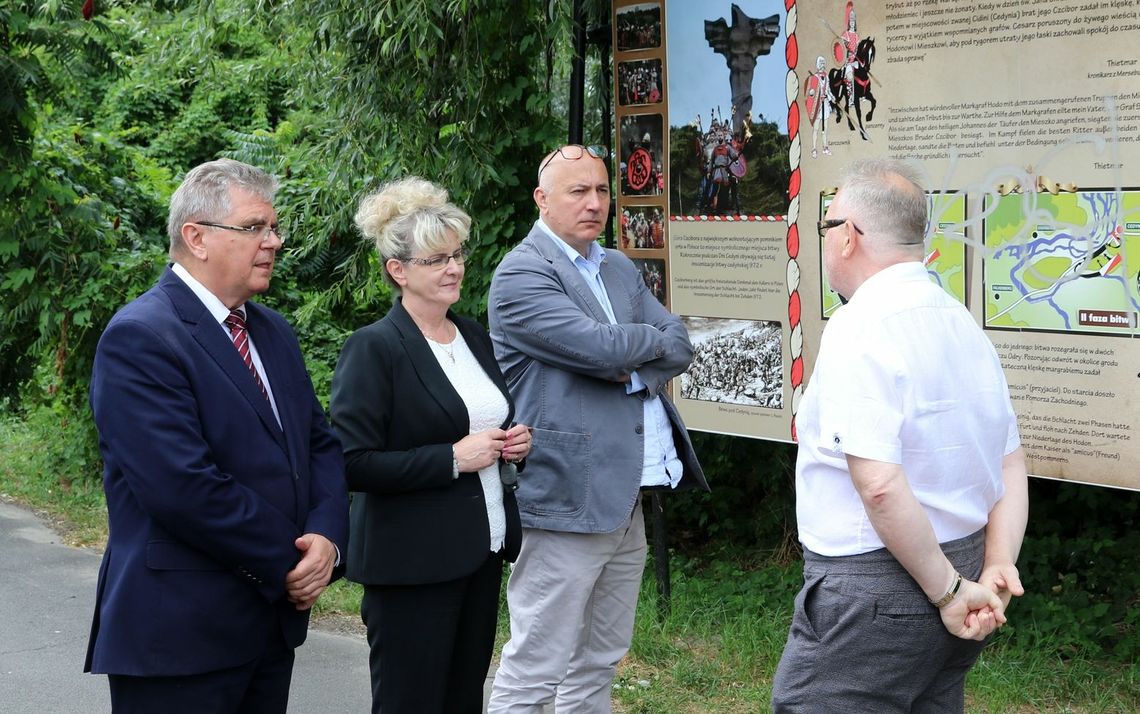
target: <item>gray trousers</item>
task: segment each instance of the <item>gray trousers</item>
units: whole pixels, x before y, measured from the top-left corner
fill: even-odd
[[[553,703],[556,714],[608,714],[611,710],[611,688],[617,664],[630,648],[640,587],[647,551],[644,519],[639,500],[627,525],[612,533],[594,534],[565,533],[524,528],[521,552],[512,569],[507,588],[511,636],[503,649],[488,708],[489,714],[541,714],[545,706]]]
[[[824,557],[804,549],[804,585],[797,596],[789,636],[775,676],[772,703],[774,712],[812,712],[938,713],[963,711],[965,678],[985,643],[959,639],[945,630],[938,613],[914,580],[886,549],[848,557]],[[980,574],[984,553],[984,530],[940,546],[945,554],[963,576],[975,581]]]

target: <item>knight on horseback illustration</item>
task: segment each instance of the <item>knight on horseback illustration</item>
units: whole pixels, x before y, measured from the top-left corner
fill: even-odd
[[[859,42],[855,9],[852,0],[846,3],[845,31],[839,37],[835,44],[834,50],[837,62],[841,64],[844,87],[847,93],[848,103],[853,96],[854,76],[855,70],[858,65],[857,53]]]
[[[857,24],[853,2],[849,1],[846,6],[847,29],[841,34],[835,35],[836,40],[833,47],[834,55],[840,67],[830,70],[828,83],[831,91],[831,104],[838,124],[845,115],[850,131],[856,128],[851,115],[853,108],[861,138],[868,140],[869,136],[863,124],[862,104],[864,100],[871,104],[866,116],[867,121],[871,121],[877,102],[872,91],[871,65],[875,56],[875,45],[873,37],[859,38],[856,28]]]

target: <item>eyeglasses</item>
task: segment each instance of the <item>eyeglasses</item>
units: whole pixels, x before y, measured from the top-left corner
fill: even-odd
[[[447,265],[449,260],[454,260],[457,265],[463,265],[468,254],[468,252],[465,248],[461,247],[453,253],[449,254],[440,254],[425,258],[409,258],[403,261],[437,270],[443,268]]]
[[[565,159],[573,161],[580,159],[587,154],[591,157],[605,161],[608,156],[608,152],[604,147],[592,146],[587,146],[579,144],[573,144],[561,147],[549,156],[541,166],[538,172],[539,178],[545,169],[557,155],[561,155]]]
[[[239,226],[229,225],[205,221],[197,221],[193,224],[238,232],[255,238],[259,241],[264,241],[272,232],[283,244],[286,240],[286,234],[279,226],[266,224],[256,224],[249,226]]]
[[[837,218],[835,219],[826,219],[818,221],[817,226],[817,230],[820,238],[824,238],[827,232],[831,229],[849,222],[849,219],[843,218],[841,219]],[[863,235],[864,233],[858,226],[851,222],[851,224],[858,235]]]

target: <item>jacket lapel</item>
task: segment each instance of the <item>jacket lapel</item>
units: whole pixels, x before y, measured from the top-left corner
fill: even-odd
[[[196,342],[209,354],[226,376],[232,385],[253,408],[268,431],[288,455],[288,451],[282,431],[267,400],[262,395],[236,349],[224,331],[189,287],[168,268],[158,285],[166,292],[179,316]],[[269,345],[261,348],[260,337],[255,335],[264,364],[265,354],[276,350]],[[278,404],[284,403],[282,399],[278,397]]]
[[[454,428],[465,434],[469,432],[470,424],[466,407],[439,364],[426,339],[402,304],[402,299],[397,298],[389,314],[401,337],[401,343],[414,369],[428,393],[448,416]]]
[[[549,261],[561,281],[567,288],[567,294],[574,298],[600,322],[609,324],[609,317],[577,268],[561,248],[552,239],[536,226],[528,237],[540,255]]]

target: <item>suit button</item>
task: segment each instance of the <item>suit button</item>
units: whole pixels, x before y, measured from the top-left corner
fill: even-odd
[[[639,424],[635,428],[635,433],[640,434],[644,433],[643,432],[643,426]]]
[[[655,355],[659,358],[664,356],[665,352],[663,348],[657,348]]]

